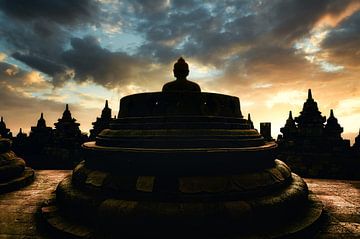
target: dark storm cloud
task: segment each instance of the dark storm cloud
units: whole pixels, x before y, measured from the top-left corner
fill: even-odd
[[[143,61],[167,64],[181,55],[194,59],[205,65],[211,65],[231,72],[256,69],[250,64],[255,60],[265,66],[267,62],[281,62],[283,68],[290,64],[284,57],[301,61],[292,45],[307,34],[325,14],[339,15],[353,0],[294,0],[256,1],[252,0],[234,1],[207,1],[187,0],[125,1],[109,3],[98,1],[74,1],[68,0],[60,1],[36,0],[32,1],[20,0],[5,0],[0,2],[0,8],[5,15],[1,17],[0,21],[5,21],[9,24],[0,24],[0,33],[4,35],[9,47],[7,54],[52,77],[55,85],[70,79],[66,70],[74,70],[74,79],[80,81],[91,80],[107,87],[113,87],[137,79],[136,75],[141,71],[146,71]],[[134,55],[119,51],[111,51],[101,46],[94,37],[76,38],[71,32],[75,29],[90,29],[95,26],[99,28],[104,24],[111,26],[120,22],[125,30],[144,36],[144,42],[140,44]],[[278,55],[278,51],[287,53]]]
[[[25,63],[29,66],[35,69],[47,74],[51,76],[55,76],[57,74],[65,72],[66,68],[66,67],[55,62],[36,56],[21,54],[17,52],[12,55],[13,59],[14,58]]]
[[[360,12],[358,12],[353,15],[347,19],[341,24],[331,31],[327,37],[322,44],[322,46],[328,53],[331,60],[340,64],[351,66],[359,66],[360,62]]]
[[[0,20],[7,21],[8,24],[0,24],[0,31],[5,37],[8,47],[9,52],[6,53],[31,67],[52,77],[53,84],[60,87],[65,81],[71,78],[69,71],[73,70],[75,80],[81,81],[92,80],[96,83],[108,87],[120,84],[128,80],[136,66],[140,61],[122,52],[113,52],[101,47],[95,38],[91,37],[85,37],[84,39],[74,38],[71,32],[73,30],[94,26],[98,26],[105,21],[119,21],[118,17],[111,17],[100,11],[100,3],[96,1],[48,1],[43,0],[27,1],[16,0],[14,1],[2,1],[0,4],[0,9],[6,14],[4,18]],[[143,11],[139,4],[136,11]],[[66,49],[69,44],[69,41],[71,49]],[[146,7],[151,7],[151,4]],[[153,11],[156,11],[153,6]]]
[[[199,60],[204,64],[210,64],[222,67],[223,63],[233,56],[238,56],[248,49],[259,48],[259,52],[263,45],[272,45],[276,48],[282,47],[291,50],[295,41],[305,36],[325,14],[340,14],[353,0],[321,0],[317,1],[307,0],[295,0],[279,1],[229,1],[213,2],[193,1],[171,1],[169,5],[164,5],[164,0],[155,8],[145,4],[128,2],[137,12],[141,13],[137,25],[137,30],[145,34],[147,42],[141,46],[139,51],[141,55],[146,55],[166,63],[176,55],[185,55]],[[156,18],[152,17],[159,12],[163,13]]]
[[[82,39],[78,38],[73,38],[71,41],[72,49],[63,53],[63,60],[67,65],[75,70],[75,79],[81,81],[92,80],[97,83],[107,87],[112,87],[116,85],[119,85],[133,77],[135,71],[141,68],[141,61],[122,52],[112,52],[100,46],[98,41],[93,37],[89,36]]]
[[[287,1],[277,1],[275,5],[269,4],[268,9],[265,15],[264,22],[267,20],[273,25],[273,31],[274,37],[291,42],[307,34],[314,26],[320,18],[326,14],[331,14],[335,15],[340,13],[346,9],[348,5],[357,0],[320,0],[316,1],[310,0],[291,0]]]
[[[60,52],[62,52],[64,46],[68,40],[68,32],[64,31],[62,27],[52,22],[42,21],[33,21],[25,22],[0,18],[0,32],[2,35],[4,40],[6,40],[6,47],[8,51],[9,55],[16,52],[20,52],[25,54],[40,55],[47,58],[52,59],[57,59]],[[10,22],[5,22],[6,19]]]
[[[69,0],[23,0],[2,0],[0,3],[0,9],[7,14],[15,18],[27,21],[37,19],[56,22],[62,24],[71,25],[76,23],[91,22],[95,21],[94,17],[97,13],[99,9],[95,1],[89,0],[75,0],[77,1]]]
[[[28,1],[24,0],[4,0],[0,2],[0,9],[4,14],[0,20],[0,32],[6,40],[9,46],[14,52],[19,52],[29,54],[46,56],[49,60],[58,58],[64,47],[68,42],[71,35],[71,30],[75,30],[78,27],[97,22],[98,7],[95,2],[87,0],[72,1],[70,0],[59,0],[55,1],[41,0]]]

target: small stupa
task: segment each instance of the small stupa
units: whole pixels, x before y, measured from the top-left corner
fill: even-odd
[[[11,191],[27,185],[34,180],[34,172],[31,168],[27,167],[25,161],[17,156],[11,149],[12,140],[5,138],[0,137],[0,193]]]
[[[275,159],[277,144],[273,141],[266,141],[252,126],[251,121],[244,118],[240,109],[240,102],[237,97],[221,94],[202,92],[197,84],[186,79],[189,72],[188,65],[181,57],[174,66],[174,73],[176,80],[165,85],[162,92],[144,93],[126,96],[121,99],[118,117],[96,137],[96,141],[83,143],[84,159],[73,171],[72,175],[60,182],[56,191],[56,196],[42,207],[42,214],[48,224],[61,235],[85,238],[234,238],[273,238],[293,235],[302,232],[318,219],[322,211],[322,205],[316,202],[310,197],[306,184],[300,177],[293,173],[285,163]]]
[[[42,112],[37,122],[37,126],[32,126],[31,129],[29,136],[29,140],[30,140],[32,144],[32,148],[33,148],[37,149],[34,151],[39,151],[44,148],[44,146],[49,144],[52,140],[53,134],[53,129],[50,127],[46,125],[46,122],[44,118],[44,114]]]
[[[67,103],[66,106],[62,116],[62,118],[58,119],[58,122],[54,123],[55,127],[54,134],[54,139],[55,143],[61,144],[64,145],[64,144],[69,146],[78,144],[82,143],[82,135],[80,129],[79,130],[80,123],[77,123],[75,118],[73,118],[68,105]]]
[[[90,135],[89,139],[91,140],[95,140],[97,135],[103,130],[109,128],[110,123],[113,119],[112,118],[112,112],[108,105],[108,100],[106,100],[105,105],[102,111],[101,116],[102,117],[97,117],[96,121],[92,123],[93,127],[94,128],[90,130]]]
[[[303,108],[299,116],[294,119],[297,124],[298,128],[298,137],[302,138],[306,138],[311,143],[317,141],[323,137],[324,129],[324,125],[323,125],[326,121],[326,117],[321,115],[321,113],[318,108],[317,102],[313,99],[311,89],[308,89],[308,97],[304,104],[303,103]]]
[[[354,151],[355,152],[359,155],[360,155],[360,131],[359,129],[359,133],[355,138],[355,142],[352,147],[352,148]]]
[[[283,135],[283,138],[289,140],[289,141],[292,140],[292,141],[296,138],[298,134],[298,130],[295,122],[292,115],[292,111],[289,111],[289,116],[284,127],[281,128],[280,131]]]
[[[12,138],[12,133],[10,132],[10,128],[9,130],[6,126],[5,120],[4,122],[3,116],[1,116],[0,123],[0,135],[4,138],[12,139],[10,138]]]

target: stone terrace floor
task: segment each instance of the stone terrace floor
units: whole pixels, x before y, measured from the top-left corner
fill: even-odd
[[[52,238],[40,225],[38,215],[39,206],[47,199],[54,190],[59,181],[72,172],[65,170],[40,170],[36,172],[36,178],[33,184],[17,191],[0,195],[0,239],[5,238],[15,239],[22,238]],[[360,238],[360,181],[333,180],[321,179],[306,179],[309,189],[315,193],[319,199],[323,202],[325,211],[315,238],[345,238],[347,239]]]

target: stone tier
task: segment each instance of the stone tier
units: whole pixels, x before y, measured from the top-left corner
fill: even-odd
[[[135,148],[136,142],[133,141],[130,148],[121,147],[99,146],[92,142],[83,143],[84,152],[84,156],[87,166],[93,169],[98,169],[115,172],[121,174],[136,174],[151,175],[155,174],[164,175],[194,175],[235,174],[241,172],[258,170],[270,167],[274,164],[274,160],[277,148],[277,144],[273,142],[268,142],[262,146],[252,147],[230,148],[164,148]],[[190,144],[194,139],[188,140]],[[220,145],[222,141],[217,141]]]
[[[111,122],[109,129],[117,130],[122,129],[243,129],[245,130],[250,128],[248,120],[242,118],[236,117],[203,116],[190,116],[180,115],[176,116],[168,115],[166,116],[157,116],[135,117],[127,117],[119,118]]]
[[[101,146],[117,146],[127,148],[178,148],[232,148],[255,147],[264,145],[264,139],[256,130],[250,129],[246,130],[234,129],[158,129],[127,129],[117,130],[105,129],[97,136],[96,145]]]
[[[127,96],[121,99],[118,119],[114,121],[96,137],[96,142],[83,143],[84,161],[75,168],[72,177],[65,178],[58,186],[56,192],[56,200],[44,205],[42,212],[45,219],[51,227],[66,236],[101,238],[154,238],[242,238],[247,235],[251,238],[269,238],[292,235],[308,227],[318,219],[321,213],[321,205],[309,202],[307,186],[300,177],[292,173],[284,163],[275,159],[277,147],[276,142],[265,142],[263,137],[251,126],[251,122],[243,118],[240,108],[240,103],[237,97],[211,93],[189,92],[179,80],[176,90],[183,89],[184,91],[145,93]],[[174,74],[186,77],[188,70],[178,72],[174,70]],[[187,68],[187,64],[183,63],[182,67]]]
[[[120,231],[123,236],[155,238],[194,236],[217,238],[241,238],[245,235],[255,235],[261,231],[268,238],[292,235],[299,232],[317,220],[321,213],[321,205],[316,206],[308,200],[308,192],[306,184],[299,176],[292,174],[289,168],[277,159],[273,167],[256,172],[234,175],[194,177],[161,177],[156,175],[148,176],[126,176],[87,168],[84,162],[80,164],[74,169],[72,177],[68,177],[59,184],[56,191],[56,202],[44,206],[43,213],[48,218],[47,209],[51,208],[61,212],[62,220],[73,222],[71,229],[58,228],[52,220],[48,221],[53,228],[71,235],[76,236],[76,231],[83,233],[87,231],[86,237],[103,238],[115,238]],[[297,220],[297,225],[289,228],[288,220]],[[73,230],[78,226],[80,230]],[[303,214],[310,215],[304,218]]]
[[[158,200],[185,201],[189,200],[196,201],[201,201],[205,200],[215,201],[233,198],[238,199],[242,197],[265,195],[291,182],[291,172],[287,165],[277,159],[273,166],[262,171],[248,172],[240,174],[226,175],[187,176],[175,175],[160,175],[156,174],[143,176],[139,176],[140,174],[115,174],[107,171],[95,170],[88,167],[84,161],[73,170],[72,181],[75,186],[81,190],[97,191],[101,194],[105,194],[134,200],[139,198],[151,200],[153,199]],[[166,198],[163,197],[165,192]]]
[[[211,93],[189,92],[156,92],[152,93],[144,93],[136,94],[124,97],[120,100],[120,110],[117,118],[130,117],[163,116],[164,115],[174,115],[211,116],[234,117],[242,118],[239,99],[236,97],[226,95]]]

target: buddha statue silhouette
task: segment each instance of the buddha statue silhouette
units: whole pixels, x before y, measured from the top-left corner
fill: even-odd
[[[197,84],[186,79],[189,73],[189,69],[188,65],[182,57],[180,57],[176,63],[175,62],[173,72],[176,79],[176,80],[165,84],[162,89],[163,92],[170,92],[185,91],[190,92],[188,91],[195,92],[201,92],[200,86]]]

